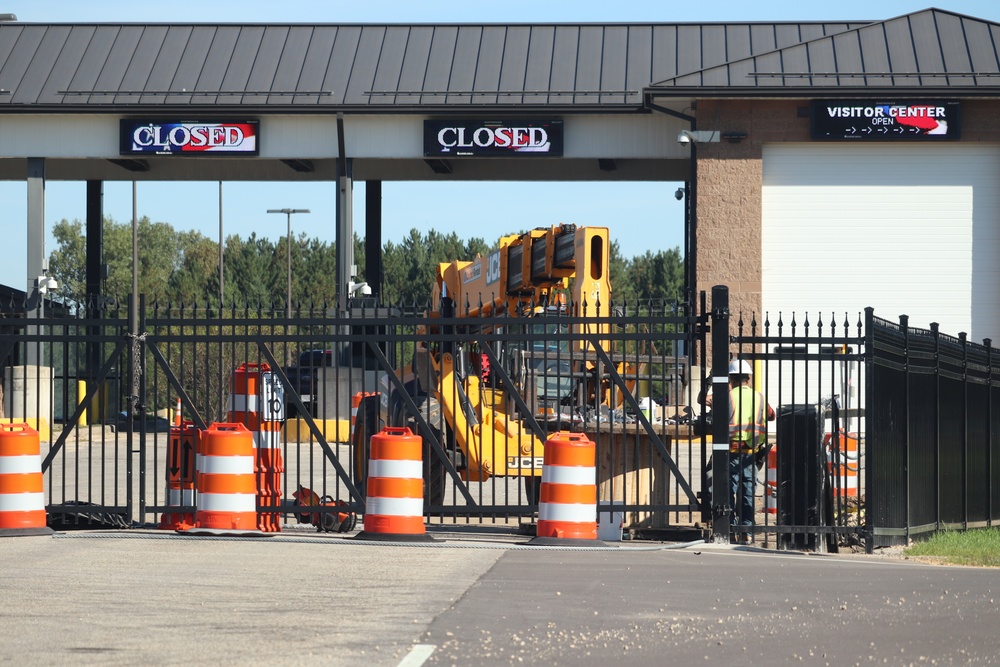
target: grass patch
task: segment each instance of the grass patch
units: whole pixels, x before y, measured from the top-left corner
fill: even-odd
[[[987,567],[1000,567],[1000,529],[978,529],[961,532],[957,531],[945,531],[934,534],[930,539],[916,543],[904,551],[908,557],[928,557],[941,559],[950,564]]]

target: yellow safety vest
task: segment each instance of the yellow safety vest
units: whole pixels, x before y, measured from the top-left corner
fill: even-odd
[[[745,447],[755,450],[766,436],[766,403],[762,395],[750,387],[742,385],[731,389],[730,394],[729,437],[731,442],[743,442]]]

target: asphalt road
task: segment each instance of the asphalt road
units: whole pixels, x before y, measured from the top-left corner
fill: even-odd
[[[0,538],[0,663],[22,665],[345,665],[349,666],[488,665],[662,665],[666,664],[943,665],[996,664],[1000,649],[1000,571],[865,557],[817,556],[706,545],[685,546],[633,542],[595,550],[526,547],[526,538],[500,533],[435,532],[441,541],[425,546],[398,546],[302,533],[243,540],[185,537],[150,530],[112,533]]]

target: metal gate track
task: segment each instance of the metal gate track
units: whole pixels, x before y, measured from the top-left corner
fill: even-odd
[[[327,538],[285,537],[275,534],[259,537],[217,536],[189,536],[178,534],[168,534],[109,532],[99,533],[55,533],[52,538],[61,539],[140,539],[163,540],[256,542],[264,543],[331,544],[366,546],[379,545],[405,547],[434,548],[485,549],[552,551],[614,551],[618,552],[674,550],[707,544],[702,540],[684,543],[637,547],[601,546],[566,546],[515,544],[476,544],[437,542],[404,542],[382,541],[374,542],[355,540],[351,538]]]

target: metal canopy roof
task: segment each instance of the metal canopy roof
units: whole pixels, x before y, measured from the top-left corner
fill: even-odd
[[[649,91],[653,97],[796,96],[921,93],[926,95],[938,90],[951,96],[996,95],[1000,88],[1000,25],[948,11],[928,9],[777,49],[672,77],[650,86]]]
[[[336,111],[357,113],[448,112],[504,108],[617,113],[642,110],[644,88],[654,81],[681,81],[680,75],[702,76],[720,66],[837,35],[868,23],[790,23],[463,25],[139,24],[30,24],[0,23],[0,112],[105,112],[198,110],[314,113]]]

